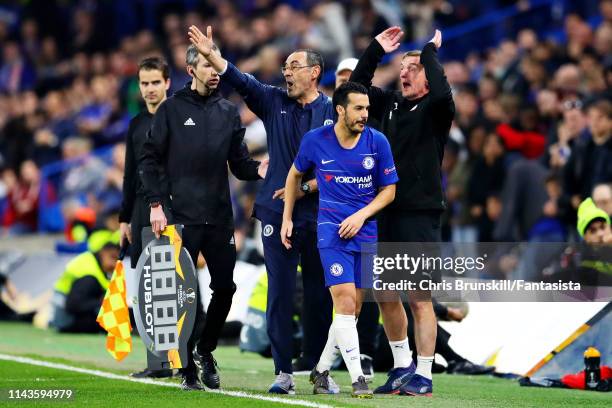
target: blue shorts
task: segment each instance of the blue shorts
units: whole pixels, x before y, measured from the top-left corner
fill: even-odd
[[[374,253],[367,253],[348,251],[336,248],[319,248],[319,251],[325,277],[325,283],[327,287],[345,283],[354,283],[357,288],[372,288],[373,264]]]

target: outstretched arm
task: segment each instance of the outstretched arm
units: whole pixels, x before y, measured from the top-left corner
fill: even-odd
[[[454,111],[454,106],[451,89],[444,72],[444,70],[437,57],[437,50],[442,46],[442,33],[437,29],[432,39],[423,48],[420,58],[420,62],[424,67],[425,73],[429,86],[429,94],[431,99],[434,104],[447,104]]]
[[[403,33],[399,27],[391,27],[376,36],[360,58],[355,70],[351,74],[350,81],[357,82],[369,89],[370,107],[370,115],[379,120],[381,120],[384,113],[384,101],[393,92],[383,90],[372,85],[372,80],[375,70],[385,54],[393,52],[399,48]]]
[[[225,81],[237,91],[244,98],[247,105],[259,118],[264,119],[267,111],[271,106],[269,97],[277,88],[261,83],[252,75],[243,73],[231,63],[223,58],[219,50],[214,50],[213,35],[211,26],[207,26],[206,35],[201,32],[196,26],[189,27],[189,33],[190,42],[197,48],[200,53],[222,77]]]

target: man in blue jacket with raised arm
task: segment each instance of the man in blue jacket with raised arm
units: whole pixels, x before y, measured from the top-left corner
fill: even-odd
[[[283,246],[279,234],[282,223],[283,203],[282,198],[286,177],[298,152],[302,136],[312,129],[333,123],[334,112],[331,100],[317,89],[323,70],[323,61],[320,54],[311,50],[298,50],[289,55],[281,69],[286,81],[287,89],[262,84],[251,75],[240,72],[234,65],[222,58],[220,54],[212,51],[212,28],[208,26],[206,36],[196,26],[190,26],[189,36],[192,43],[226,82],[242,95],[247,105],[264,123],[267,134],[267,144],[270,160],[268,172],[256,199],[253,215],[262,222],[262,236],[265,262],[268,275],[268,294],[266,318],[277,378],[269,389],[270,393],[295,394],[291,360],[293,355],[292,334],[292,308],[298,263],[301,263],[304,292],[304,355],[314,366],[324,347],[331,320],[331,299],[325,288],[323,272],[317,247],[316,223],[317,197],[312,192],[316,185],[313,174],[307,174],[301,186],[300,198],[296,203],[293,215],[294,226],[293,247],[289,250]]]

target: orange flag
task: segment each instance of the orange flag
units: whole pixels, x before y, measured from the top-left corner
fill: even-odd
[[[132,351],[131,326],[126,298],[126,288],[124,270],[122,261],[118,260],[116,265],[108,288],[98,315],[96,320],[100,326],[108,332],[107,336],[106,347],[107,351],[119,362]]]

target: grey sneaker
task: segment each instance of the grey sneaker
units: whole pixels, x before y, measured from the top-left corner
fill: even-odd
[[[275,381],[270,387],[268,391],[269,393],[282,394],[286,394],[295,395],[295,384],[293,380],[293,375],[291,374],[280,372],[277,376]]]
[[[351,396],[357,398],[373,398],[373,392],[369,389],[364,376],[359,376],[358,381],[352,384],[353,390]]]
[[[328,369],[321,373],[317,371],[315,366],[310,375],[310,382],[314,385],[313,390],[313,394],[339,394],[339,388],[337,385],[329,375]]]

